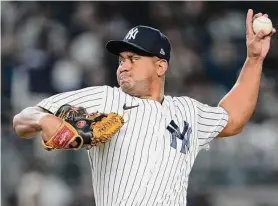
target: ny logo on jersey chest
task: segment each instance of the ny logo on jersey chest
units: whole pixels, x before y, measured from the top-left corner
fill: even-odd
[[[177,139],[178,139],[182,140],[182,144],[180,152],[186,154],[186,153],[189,149],[189,142],[192,132],[192,130],[188,123],[184,121],[184,125],[183,130],[181,133],[180,129],[176,123],[172,120],[168,126],[167,125],[167,130],[170,132],[172,137],[171,142],[171,147],[174,147],[172,148],[177,149]]]

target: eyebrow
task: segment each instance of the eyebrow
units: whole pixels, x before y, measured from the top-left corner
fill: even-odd
[[[126,58],[129,58],[136,56],[140,56],[140,55],[133,53],[129,53],[126,55]],[[119,53],[119,58],[122,57],[120,58],[125,58],[125,57],[124,57],[120,54]]]

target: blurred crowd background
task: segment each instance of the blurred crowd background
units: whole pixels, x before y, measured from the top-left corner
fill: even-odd
[[[1,202],[3,206],[95,206],[91,180],[91,173],[86,151],[82,150],[77,152],[67,151],[46,152],[41,146],[40,139],[24,140],[16,136],[12,129],[12,117],[27,106],[35,105],[42,99],[54,94],[89,86],[102,85],[118,86],[116,80],[117,58],[105,51],[105,43],[111,39],[122,39],[131,27],[139,24],[156,27],[167,35],[172,45],[172,51],[170,65],[166,80],[166,94],[190,96],[204,103],[216,105],[234,84],[246,57],[245,36],[245,20],[247,9],[252,8],[257,12],[267,12],[277,29],[278,23],[277,2],[127,2],[1,2],[1,147]],[[259,101],[254,114],[250,122],[241,134],[231,138],[213,141],[210,150],[200,152],[191,173],[188,192],[188,206],[278,206],[278,57],[277,33],[272,42],[272,46],[264,65]]]

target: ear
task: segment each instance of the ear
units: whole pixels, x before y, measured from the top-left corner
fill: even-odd
[[[164,75],[166,72],[168,68],[168,62],[166,60],[162,59],[161,58],[158,62],[157,60],[157,74],[159,77]]]

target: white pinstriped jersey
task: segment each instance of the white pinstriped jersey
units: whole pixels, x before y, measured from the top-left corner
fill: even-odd
[[[106,113],[113,112],[120,114],[124,112],[123,106],[129,107],[135,106],[125,111],[125,125],[114,136],[111,141],[89,150],[88,154],[91,166],[94,193],[97,206],[111,206],[130,205],[135,206],[172,205],[186,205],[186,198],[189,174],[198,153],[203,147],[207,146],[209,142],[221,132],[228,122],[228,116],[225,110],[220,107],[211,107],[188,97],[178,97],[164,96],[164,100],[162,104],[156,101],[134,97],[123,92],[120,88],[105,86],[99,86],[95,87],[90,87],[75,91],[58,94],[41,101],[38,105],[48,110],[54,114],[60,106],[67,103],[72,105],[85,107],[89,113],[98,111]]]

